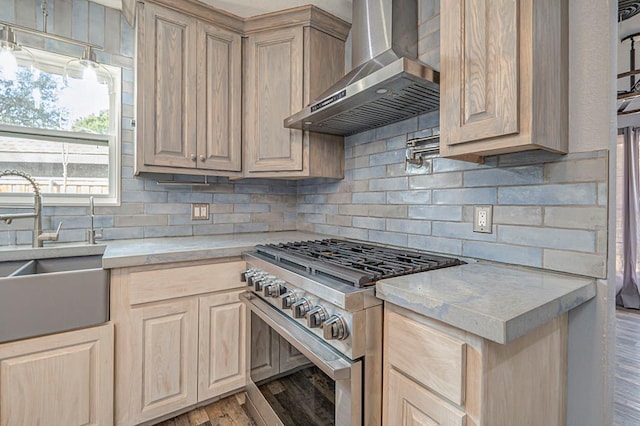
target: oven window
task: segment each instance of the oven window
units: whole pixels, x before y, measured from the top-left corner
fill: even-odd
[[[288,342],[258,317],[252,314],[251,321],[251,378],[280,420],[287,426],[335,425],[335,382],[324,373]]]

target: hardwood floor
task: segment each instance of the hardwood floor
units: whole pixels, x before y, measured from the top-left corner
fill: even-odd
[[[614,426],[635,426],[640,425],[640,310],[618,309],[616,315],[617,319],[616,354],[614,401]]]
[[[198,408],[189,412],[157,424],[156,426],[255,426],[255,424],[240,404],[235,396],[230,396],[203,407]]]

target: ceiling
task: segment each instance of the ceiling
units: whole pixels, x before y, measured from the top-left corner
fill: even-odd
[[[351,22],[351,18],[352,0],[263,0],[259,1],[253,0],[199,0],[202,2],[242,17],[248,17],[271,12],[305,5],[312,4],[348,22]]]

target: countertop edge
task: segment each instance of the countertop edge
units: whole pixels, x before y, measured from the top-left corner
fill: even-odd
[[[416,295],[413,291],[404,290],[382,281],[376,283],[376,296],[382,300],[408,310],[500,344],[506,344],[511,342],[553,319],[594,298],[596,294],[596,279],[583,276],[574,276],[578,280],[584,281],[584,285],[560,295],[525,312],[512,318],[505,320],[492,316],[488,313],[467,308],[463,304],[451,303],[428,294]],[[553,271],[534,270],[538,273],[558,274]]]

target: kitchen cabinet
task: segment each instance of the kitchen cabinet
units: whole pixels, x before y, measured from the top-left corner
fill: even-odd
[[[216,14],[208,9],[210,21],[161,5],[147,2],[138,4],[137,47],[137,117],[136,172],[154,172],[209,175],[239,175],[241,167],[241,33],[216,24]],[[223,16],[225,23],[231,19],[227,16]]]
[[[246,343],[245,334],[246,326],[244,305],[238,299],[239,292],[235,291],[230,293],[216,294],[199,297],[199,356],[198,393],[200,400],[211,398],[240,388],[246,385],[245,347]]]
[[[344,74],[344,42],[349,30],[348,24],[312,6],[298,8],[248,19],[245,27],[244,54],[243,112],[244,116],[243,139],[244,158],[243,173],[245,177],[293,178],[319,177],[344,178],[344,148],[343,137],[284,128],[283,123],[284,119],[300,110],[319,96]]]
[[[558,317],[504,346],[487,340],[386,302],[384,317],[384,360],[383,425],[404,425],[425,424],[481,426],[517,425],[563,425],[565,420],[566,364],[566,346],[567,314]]]
[[[78,426],[83,425],[109,425],[113,423],[113,349],[114,329],[111,323],[98,326],[47,336],[0,344],[0,426],[12,426],[42,424]]]
[[[440,46],[441,50],[440,101],[440,154],[444,157],[462,157],[469,154],[489,155],[535,149],[542,149],[565,154],[568,149],[568,2],[564,0],[488,0],[480,2],[469,2],[454,0],[441,10]]]
[[[220,261],[198,261],[115,269],[111,271],[111,317],[116,326],[115,423],[119,425],[130,425],[151,421],[242,388],[246,385],[245,310],[238,296],[244,291],[240,276],[246,264],[237,257]]]

